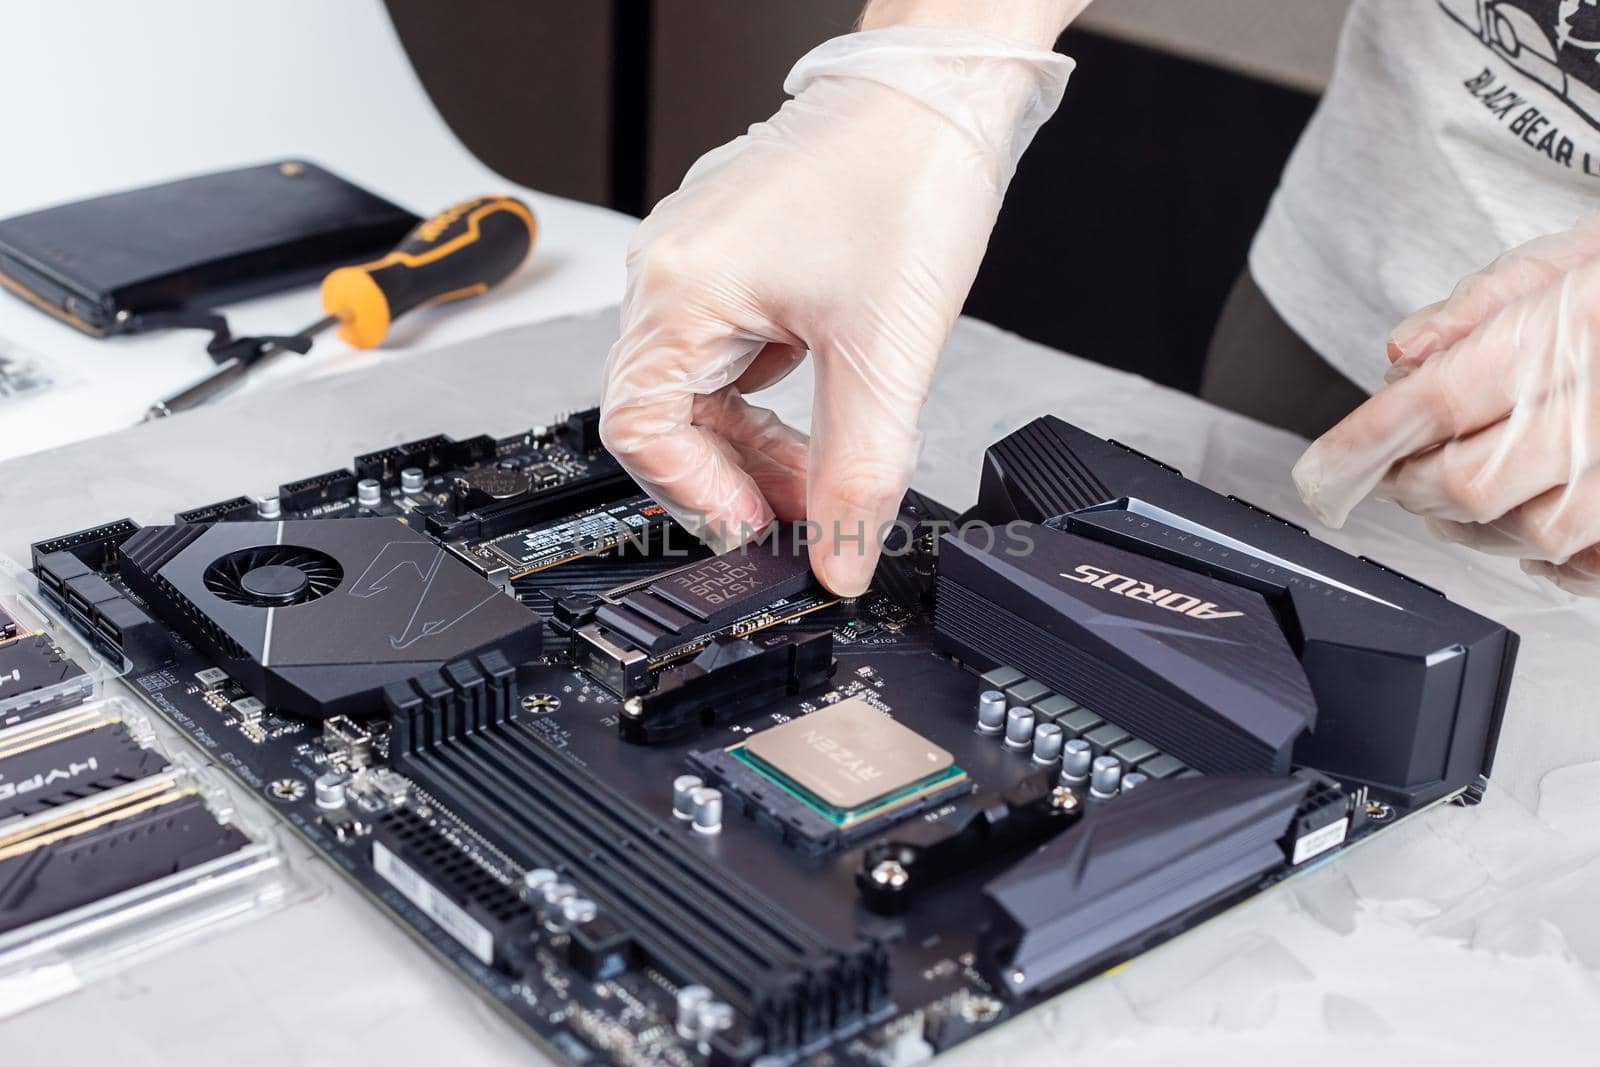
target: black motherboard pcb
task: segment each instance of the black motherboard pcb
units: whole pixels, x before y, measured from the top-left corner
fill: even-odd
[[[1481,795],[1514,658],[1515,636],[1384,567],[1344,555],[1245,502],[1215,496],[1159,463],[1046,418],[991,448],[977,507],[962,514],[910,492],[869,593],[843,600],[815,583],[802,530],[778,529],[746,548],[716,556],[694,543],[603,451],[593,410],[512,437],[429,438],[377,451],[264,496],[239,495],[147,526],[122,518],[33,546],[40,588],[86,637],[133,661],[127,684],[491,1002],[566,1062],[671,1065],[796,1063],[911,1067],[1437,801]]]

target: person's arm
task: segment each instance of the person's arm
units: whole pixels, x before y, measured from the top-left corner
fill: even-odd
[[[876,0],[864,14],[864,30],[829,41],[800,60],[784,84],[793,99],[745,135],[705,155],[641,225],[630,247],[621,336],[607,360],[601,408],[601,436],[625,468],[688,528],[723,549],[741,543],[777,520],[809,520],[812,567],[829,590],[855,596],[867,588],[888,526],[910,481],[921,439],[917,423],[939,354],[973,280],[1017,159],[1060,99],[1073,63],[1049,50],[1054,37],[1087,0]],[[745,399],[791,372],[811,354],[816,383],[810,438]]]

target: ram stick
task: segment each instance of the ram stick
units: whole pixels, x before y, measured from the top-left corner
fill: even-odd
[[[197,794],[169,787],[99,811],[82,811],[72,818],[35,817],[0,834],[0,934],[63,913],[225,856],[246,846],[249,840],[234,827],[220,824]]]
[[[169,763],[164,755],[141,745],[122,722],[107,721],[91,713],[68,711],[0,732],[0,823],[51,809],[159,773]]]

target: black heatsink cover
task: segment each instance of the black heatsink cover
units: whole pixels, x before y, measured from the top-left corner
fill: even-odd
[[[1062,531],[1018,523],[1016,554],[995,548],[984,530],[945,535],[941,545],[936,623],[940,643],[962,658],[1009,664],[1204,772],[1289,771],[1291,746],[1316,718],[1310,686],[1268,603],[1260,594]],[[1023,552],[1019,536],[1025,533],[1033,548]]]
[[[1205,488],[1155,460],[1049,416],[1036,420],[991,447],[986,454],[978,505],[967,517],[1000,524],[1017,519],[1043,523],[1267,597],[1277,611],[1316,698],[1316,723],[1295,746],[1292,759],[1351,783],[1364,782],[1412,809],[1472,786],[1489,773],[1516,655],[1518,635],[1390,569],[1350,555],[1261,509]]]
[[[1234,893],[1285,862],[1279,842],[1309,784],[1297,777],[1222,776],[1152,781],[1110,803],[1094,806],[1084,819],[984,886],[989,922],[980,936],[978,966],[992,984],[1013,996],[1047,988],[1141,950],[1143,941],[1189,913]]]
[[[122,545],[118,562],[122,577],[165,623],[180,631],[267,705],[306,718],[376,714],[382,710],[381,688],[458,659],[497,650],[519,664],[540,654],[542,624],[538,615],[499,591],[432,540],[393,519],[375,518],[241,522],[144,528]],[[251,585],[283,588],[284,572],[278,571],[271,582],[251,582],[249,562],[304,570],[307,589],[282,606],[264,606],[247,590]]]

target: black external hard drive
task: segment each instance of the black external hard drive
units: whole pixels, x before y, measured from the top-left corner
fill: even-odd
[[[334,267],[384,254],[418,223],[416,215],[308,161],[286,160],[208,174],[63,204],[0,221],[0,286],[75,328],[97,337],[173,325],[205,325],[180,317],[204,315],[214,306],[315,282]]]

